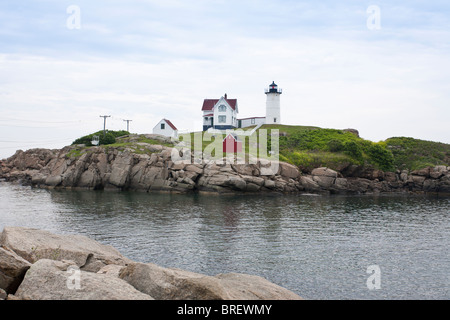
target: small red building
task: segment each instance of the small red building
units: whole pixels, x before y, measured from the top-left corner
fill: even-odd
[[[229,134],[224,138],[223,143],[223,152],[226,153],[233,153],[242,152],[242,141],[237,140],[237,138],[231,134]]]

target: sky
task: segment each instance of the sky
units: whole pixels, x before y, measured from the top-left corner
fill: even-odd
[[[353,128],[358,130],[361,137],[377,142],[396,136],[401,136],[450,143],[450,1],[436,1],[368,1],[216,0],[131,0],[127,1],[41,0],[1,0],[0,5],[0,159],[10,157],[17,149],[44,148],[61,148],[70,144],[77,138],[103,129],[103,115],[110,115],[105,126],[110,130],[125,130],[128,119],[131,133],[151,133],[154,126],[163,118],[169,119],[182,131],[200,131],[202,127],[201,107],[204,99],[218,99],[226,93],[228,97],[238,99],[239,117],[265,116],[265,90],[273,80],[283,91],[281,98],[281,123],[289,125],[302,125],[341,129]]]

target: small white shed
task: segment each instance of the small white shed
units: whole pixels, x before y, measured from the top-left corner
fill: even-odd
[[[178,130],[169,119],[162,119],[153,129],[153,134],[157,134],[169,137],[177,138],[178,136]]]

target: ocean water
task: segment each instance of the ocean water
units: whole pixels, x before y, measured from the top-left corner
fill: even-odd
[[[103,243],[112,245],[124,255],[136,261],[153,263],[166,267],[174,267],[210,275],[231,272],[247,273],[261,276],[298,294],[306,299],[450,299],[450,197],[393,195],[373,196],[325,196],[303,195],[219,196],[154,194],[133,192],[43,190],[0,182],[0,231],[5,226],[21,226],[39,228],[62,234],[73,233],[85,235]]]

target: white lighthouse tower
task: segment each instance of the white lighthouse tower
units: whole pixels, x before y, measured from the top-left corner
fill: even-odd
[[[281,123],[280,112],[280,95],[282,94],[282,90],[277,88],[279,87],[274,82],[268,87],[270,88],[265,90],[265,94],[267,95],[266,106],[266,124],[279,124]]]

